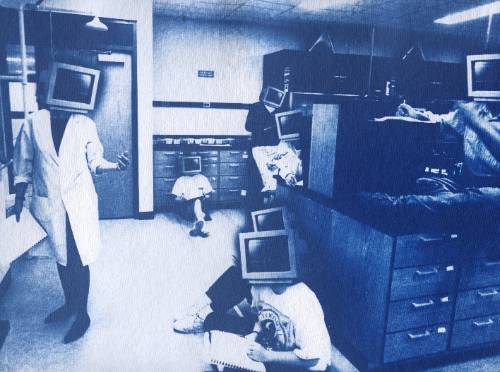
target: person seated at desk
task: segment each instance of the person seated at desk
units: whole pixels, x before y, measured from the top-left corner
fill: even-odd
[[[208,232],[204,231],[205,221],[210,221],[211,219],[210,215],[205,212],[204,204],[214,190],[208,179],[201,173],[201,169],[196,172],[192,171],[192,170],[186,173],[175,181],[172,191],[172,193],[180,204],[180,208],[181,216],[189,220],[195,219],[193,228],[190,232],[190,236],[208,237]],[[184,158],[183,162],[190,159]]]
[[[485,104],[474,102],[458,103],[453,111],[444,115],[438,115],[428,111],[419,111],[407,104],[401,104],[398,108],[397,115],[438,123],[445,127],[450,128],[459,136],[463,144],[463,166],[461,172],[451,177],[425,177],[417,179],[415,193],[408,195],[391,196],[384,193],[362,193],[361,198],[371,206],[387,208],[399,208],[408,213],[430,213],[435,216],[452,216],[456,219],[460,215],[472,221],[475,214],[482,213],[487,209],[491,212],[490,216],[496,216],[500,208],[500,121],[492,120],[493,116]]]

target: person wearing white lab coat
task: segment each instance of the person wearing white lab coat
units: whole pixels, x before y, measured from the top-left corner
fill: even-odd
[[[98,136],[95,123],[87,116],[49,108],[44,108],[32,114],[23,125],[16,142],[14,153],[14,182],[16,190],[16,200],[14,212],[18,221],[23,207],[24,196],[28,183],[33,184],[33,194],[30,208],[31,212],[47,233],[52,252],[56,260],[59,274],[65,297],[65,304],[47,316],[46,323],[65,320],[76,314],[76,318],[64,339],[65,343],[73,342],[83,336],[90,325],[90,320],[87,310],[90,274],[88,265],[97,259],[101,246],[98,215],[98,200],[91,174],[99,174],[109,171],[126,169],[129,163],[126,153],[118,155],[118,162],[109,162],[103,158],[103,148]],[[39,106],[43,108],[44,96],[40,88],[37,94]]]

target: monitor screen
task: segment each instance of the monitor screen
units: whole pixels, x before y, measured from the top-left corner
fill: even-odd
[[[285,92],[280,90],[273,87],[267,87],[264,93],[261,101],[273,107],[280,107],[285,97]]]
[[[201,157],[197,156],[192,156],[194,157],[185,157],[182,159],[183,171],[185,173],[194,173],[201,172]]]
[[[473,77],[472,83],[474,91],[500,91],[500,60],[479,60],[472,63]]]
[[[288,250],[288,238],[285,234],[280,236],[266,237],[248,239],[245,244],[246,266],[248,273],[269,272],[284,272],[290,270],[290,264]]]
[[[99,70],[57,62],[53,62],[50,67],[47,94],[47,105],[54,108],[78,111],[86,111],[94,109],[98,83],[100,74]]]
[[[467,81],[468,95],[476,99],[493,99],[498,100],[500,97],[500,54],[487,54],[483,55],[471,55],[467,56]]]
[[[275,115],[277,127],[278,134],[280,139],[290,139],[299,137],[300,132],[305,124],[305,118],[303,114],[302,110],[294,110],[281,113]]]
[[[284,207],[282,207],[268,209],[255,211],[251,213],[253,223],[254,231],[262,231],[285,230],[288,228],[288,221]]]
[[[274,230],[239,234],[242,269],[242,277],[247,280],[271,283],[276,282],[288,282],[297,277],[295,257],[294,242],[292,236],[285,230]]]
[[[56,76],[53,94],[53,99],[72,101],[87,104],[91,103],[93,87],[95,76],[91,74],[83,73],[62,68],[59,68]]]

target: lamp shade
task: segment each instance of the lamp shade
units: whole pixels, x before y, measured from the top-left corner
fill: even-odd
[[[85,24],[85,28],[96,31],[108,31],[108,27],[101,21],[99,17],[95,16],[93,19]]]

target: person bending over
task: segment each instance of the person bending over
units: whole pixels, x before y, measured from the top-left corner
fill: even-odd
[[[210,214],[206,213],[204,204],[214,190],[209,180],[200,172],[196,174],[189,173],[191,174],[185,174],[176,180],[172,190],[172,193],[180,204],[180,212],[181,216],[189,220],[194,220],[193,228],[190,232],[190,236],[208,237],[209,233],[204,230],[205,222],[211,220]]]

